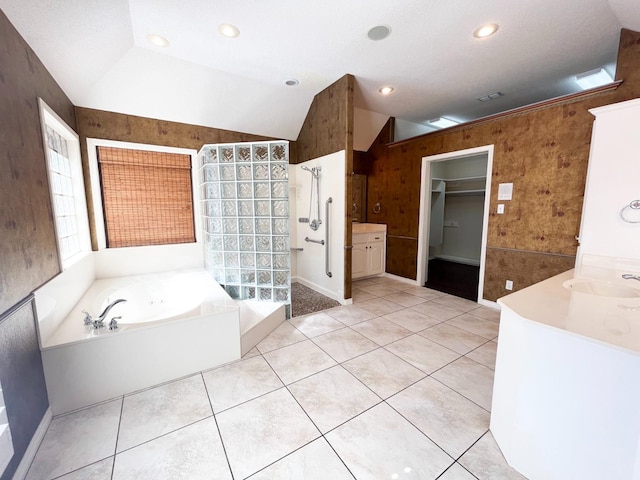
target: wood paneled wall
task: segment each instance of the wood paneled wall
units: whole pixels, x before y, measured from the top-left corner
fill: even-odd
[[[0,248],[0,374],[15,454],[0,479],[7,480],[12,477],[48,407],[48,402],[30,293],[60,272],[47,174],[46,157],[40,123],[38,97],[42,98],[66,123],[75,129],[75,119],[73,105],[25,41],[15,29],[4,14],[0,11]]]
[[[300,163],[340,151],[345,150],[345,206],[351,205],[352,186],[351,177],[354,166],[353,139],[354,111],[354,98],[355,78],[351,75],[347,74],[314,97],[296,142],[296,159],[290,163]],[[345,280],[344,288],[345,298],[351,298],[351,259],[352,231],[351,227],[352,217],[350,208],[346,208],[344,213],[345,219]]]
[[[577,244],[575,237],[579,231],[593,119],[588,109],[640,96],[640,33],[622,29],[616,77],[625,82],[615,91],[551,105],[467,126],[462,126],[428,134],[396,144],[384,145],[387,132],[383,131],[368,153],[370,163],[368,197],[368,220],[388,224],[387,272],[416,279],[415,257],[408,254],[409,244],[417,254],[421,158],[427,156],[494,144],[494,151],[484,297],[491,301],[508,293],[504,288],[505,279],[513,279],[515,291],[574,266]],[[514,199],[505,203],[505,215],[496,215],[498,183],[514,183]],[[382,205],[380,214],[374,215],[372,211],[376,201]]]

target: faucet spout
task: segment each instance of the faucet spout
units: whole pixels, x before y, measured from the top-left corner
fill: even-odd
[[[116,304],[128,301],[125,299],[116,299],[108,305],[96,320],[100,322],[103,322],[108,314],[108,313]]]
[[[623,274],[622,277],[624,279],[631,279],[635,280],[640,281],[640,275],[628,274]]]

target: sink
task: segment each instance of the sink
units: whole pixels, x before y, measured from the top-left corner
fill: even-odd
[[[611,283],[603,281],[587,279],[571,279],[563,282],[563,287],[573,292],[605,297],[626,298],[633,298],[640,297],[640,288],[629,286]]]

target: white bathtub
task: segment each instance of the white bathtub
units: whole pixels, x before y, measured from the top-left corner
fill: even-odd
[[[277,304],[254,305],[260,302],[236,302],[203,270],[198,269],[95,280],[59,326],[45,338],[41,336],[42,357],[50,403],[54,414],[63,413],[220,365],[239,358],[284,320],[284,306]],[[96,329],[83,323],[85,309],[96,318],[110,302],[120,298],[127,300],[114,306],[106,317],[104,328]],[[45,323],[55,308],[56,302],[41,298],[37,304],[52,311],[38,311],[39,321]],[[117,330],[109,330],[108,323],[112,317],[119,317]]]

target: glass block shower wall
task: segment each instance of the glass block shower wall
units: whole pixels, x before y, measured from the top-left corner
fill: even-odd
[[[288,170],[289,157],[288,142],[248,143],[216,145],[205,145],[199,153],[203,224],[205,240],[205,267],[224,288],[232,298],[290,303],[291,278],[290,273]]]

